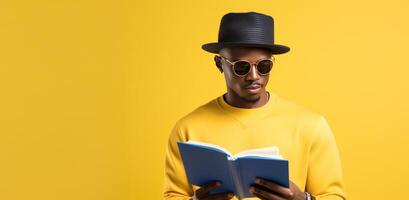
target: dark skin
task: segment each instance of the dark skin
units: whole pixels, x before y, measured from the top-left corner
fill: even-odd
[[[259,75],[254,65],[253,64],[249,74],[243,77],[236,76],[233,72],[232,66],[223,57],[232,62],[238,60],[246,60],[255,63],[262,59],[271,58],[272,54],[269,50],[261,48],[249,47],[231,47],[220,50],[220,56],[216,55],[214,59],[216,66],[220,72],[224,73],[228,92],[223,95],[227,103],[233,106],[241,108],[256,108],[265,105],[268,101],[268,96],[265,88],[269,80],[269,75]],[[279,185],[273,182],[261,178],[257,178],[252,186],[249,187],[249,191],[255,196],[263,200],[306,200],[306,195],[298,188],[299,187],[290,180],[290,187],[288,188]],[[206,185],[195,191],[193,199],[208,200],[221,200],[233,198],[233,194],[229,193],[215,194],[210,194],[211,191],[221,186],[220,182],[215,181]],[[245,88],[255,84],[260,89],[249,90]]]
[[[211,190],[213,190],[219,187],[221,187],[221,182],[215,181],[216,182],[212,182],[202,187],[195,191],[193,198],[193,200],[228,200],[233,198],[234,197],[233,193],[224,193],[214,194],[210,194]]]
[[[224,96],[226,100],[226,102],[233,106],[241,108],[256,108],[262,106],[267,103],[268,99],[267,93],[265,87],[269,80],[269,76],[260,76],[257,71],[254,65],[252,67],[249,74],[243,77],[236,76],[233,72],[232,65],[222,58],[222,57],[226,58],[230,61],[234,61],[242,59],[255,63],[262,59],[271,58],[272,55],[270,51],[260,48],[252,48],[236,47],[234,48],[224,48],[219,52],[220,56],[215,55],[214,59],[216,66],[220,72],[224,72],[225,80],[226,80],[227,92]],[[251,92],[245,89],[252,84],[260,86],[260,90],[255,92]]]

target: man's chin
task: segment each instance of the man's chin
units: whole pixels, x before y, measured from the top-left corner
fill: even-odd
[[[241,97],[243,100],[249,102],[254,103],[258,101],[259,101],[260,97],[260,94],[248,94],[246,95]]]

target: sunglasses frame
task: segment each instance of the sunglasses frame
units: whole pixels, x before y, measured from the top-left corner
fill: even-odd
[[[243,77],[249,74],[251,70],[251,68],[254,64],[256,70],[259,75],[264,76],[269,75],[272,69],[275,62],[275,57],[273,56],[269,59],[263,59],[259,60],[255,63],[251,63],[250,61],[242,59],[240,60],[235,61],[231,61],[226,58],[222,56],[219,56],[224,59],[228,62],[228,63],[232,65],[233,72],[236,76],[241,77]],[[234,68],[235,63],[239,62],[240,61],[244,61],[250,64],[250,69],[246,74],[242,75],[237,74]],[[265,74],[261,73],[260,72],[257,67],[257,66],[261,61],[265,61],[263,60],[268,60],[272,62],[272,64],[271,68],[269,72]]]

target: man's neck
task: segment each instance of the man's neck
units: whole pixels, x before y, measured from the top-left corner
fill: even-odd
[[[235,107],[244,108],[257,108],[263,106],[268,102],[270,94],[266,91],[265,91],[261,93],[260,97],[257,101],[251,102],[253,101],[248,101],[243,99],[235,93],[233,92],[228,92],[223,95],[224,100],[230,105]]]

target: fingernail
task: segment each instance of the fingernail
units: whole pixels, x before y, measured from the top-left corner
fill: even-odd
[[[254,191],[254,187],[249,187],[249,192],[253,193]]]

